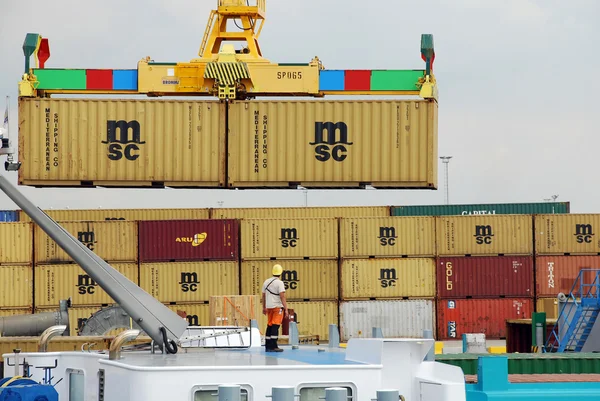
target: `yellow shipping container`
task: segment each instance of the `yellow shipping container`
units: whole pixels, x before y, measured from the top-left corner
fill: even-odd
[[[71,351],[82,352],[82,346],[85,351],[95,351],[108,350],[111,342],[113,338],[108,336],[103,337],[97,336],[54,336],[48,343],[47,348],[47,352],[73,352]],[[12,353],[15,348],[20,349],[22,353],[29,352],[38,352],[38,348],[39,336],[32,337],[6,337],[0,338],[0,355],[7,353]],[[127,343],[127,346],[138,344],[152,340],[148,337],[139,336],[137,339]]]
[[[144,220],[164,220],[209,219],[209,209],[82,209],[80,210],[45,210],[44,212],[57,221],[82,221],[125,220],[141,221]],[[20,213],[20,221],[32,221],[22,210]]]
[[[271,218],[314,218],[319,217],[323,218],[346,217],[377,217],[381,216],[385,217],[390,215],[390,208],[386,206],[380,207],[301,207],[279,208],[272,207],[262,208],[217,208],[211,209],[211,219]]]
[[[169,309],[173,310],[175,312],[181,311],[186,313],[186,319],[191,326],[208,326],[210,318],[210,307],[208,303],[190,303],[192,304],[187,304],[167,305]]]
[[[155,263],[141,263],[140,268],[140,287],[162,302],[182,302],[193,303],[203,301],[209,301],[211,295],[239,295],[239,266],[237,261],[204,261],[202,262],[177,262]]]
[[[536,312],[546,312],[546,319],[558,319],[558,302],[557,297],[553,297],[549,298],[538,298],[536,301]]]
[[[533,221],[531,215],[474,215],[470,216],[446,216],[436,217],[437,255],[441,256],[488,255],[531,255],[533,250]]]
[[[51,306],[58,305],[60,300],[71,298],[73,306],[96,305],[111,304],[115,302],[78,264],[58,264],[56,265],[36,265],[35,270],[35,299],[36,307]],[[138,267],[137,263],[122,263],[120,264],[111,264],[111,266],[137,285],[138,283]]]
[[[359,187],[368,183],[374,187],[435,189],[437,185],[438,156],[437,145],[437,102],[424,100],[410,101],[390,100],[362,101],[354,100],[332,101],[263,101],[237,102],[229,105],[229,146],[228,187],[287,187],[299,185],[306,187]]]
[[[32,265],[33,229],[32,223],[15,222],[2,222],[0,225],[0,264],[23,264]]]
[[[42,186],[152,186],[161,185],[170,186],[223,187],[225,178],[225,106],[213,101],[153,100],[90,99],[19,98],[19,155],[22,166],[19,171],[19,184]]]
[[[433,257],[435,253],[435,219],[431,217],[377,217],[375,218],[341,218],[340,223],[340,257],[345,258],[386,257],[419,256]]]
[[[15,308],[11,309],[0,309],[0,317],[4,317],[18,315],[32,314],[33,309],[31,308]]]
[[[241,254],[243,260],[255,260],[275,258],[280,259],[336,259],[338,255],[338,220],[334,218],[307,218],[303,219],[242,219],[241,224]]]
[[[434,258],[408,258],[386,259],[354,259],[344,260],[341,265],[341,299],[346,300],[399,298],[406,297],[435,297],[436,291],[435,271],[436,265]]]
[[[329,332],[329,324],[335,324],[339,326],[339,314],[337,301],[312,301],[310,302],[288,302],[288,308],[293,309],[297,315],[298,325],[298,330],[300,335],[318,335],[321,341],[327,341]],[[267,323],[267,319],[265,315],[261,314],[259,320],[259,331],[264,335]],[[282,328],[279,328],[279,335],[282,336]]]
[[[558,215],[555,214],[551,215],[535,215],[535,228],[536,254],[541,255],[562,255],[566,254],[577,255],[596,255],[600,254],[600,238],[596,236],[600,230],[600,214],[570,214]]]
[[[16,308],[33,307],[33,270],[31,266],[0,266],[0,308]]]
[[[277,262],[284,268],[281,278],[286,288],[286,300],[329,300],[338,298],[338,260],[291,260]],[[265,280],[272,276],[272,267],[276,262],[266,260],[264,261],[246,261],[241,264],[242,295],[261,295],[262,287]]]
[[[89,221],[85,222],[59,222],[61,226],[101,258],[110,262],[134,262],[138,260],[138,227],[137,222],[127,221]],[[47,264],[61,262],[74,261],[36,224],[35,231],[35,264]]]

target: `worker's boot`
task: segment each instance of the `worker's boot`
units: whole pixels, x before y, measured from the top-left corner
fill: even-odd
[[[278,339],[279,325],[273,325],[271,329],[271,335],[272,347],[271,352],[283,352],[283,349],[279,348],[277,342]]]

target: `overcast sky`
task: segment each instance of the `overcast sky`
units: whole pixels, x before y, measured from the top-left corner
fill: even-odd
[[[600,2],[596,0],[477,0],[417,1],[385,0],[370,2],[354,0],[267,0],[267,18],[260,42],[264,56],[275,62],[308,62],[317,54],[327,69],[423,69],[419,53],[420,33],[433,33],[436,51],[435,72],[439,85],[439,155],[450,155],[450,203],[538,202],[557,194],[559,201],[570,201],[572,213],[599,213],[600,131],[597,126],[600,60]],[[11,96],[11,135],[17,135],[17,84],[24,69],[23,42],[26,32],[36,32],[49,39],[51,56],[45,66],[56,68],[135,68],[140,59],[148,55],[157,61],[188,61],[196,56],[210,10],[216,7],[217,0],[148,0],[140,1],[106,0],[98,3],[78,0],[31,1],[3,0],[0,18],[0,109],[4,114],[4,96]],[[306,198],[301,190],[273,191],[198,190],[39,189],[20,187],[41,208],[82,208],[303,206]],[[308,191],[308,206],[437,204],[444,202],[444,169],[439,162],[439,190],[355,191]],[[0,210],[17,208],[10,200],[0,193]],[[17,174],[3,172],[16,184]]]

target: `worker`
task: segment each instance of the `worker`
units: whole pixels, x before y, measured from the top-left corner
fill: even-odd
[[[268,316],[267,328],[265,334],[265,352],[282,352],[283,350],[279,348],[277,343],[279,328],[282,324],[283,318],[288,316],[288,311],[285,293],[285,288],[284,283],[280,279],[283,269],[281,265],[277,264],[272,267],[272,273],[273,277],[268,278],[263,284],[262,289],[262,296],[263,314]]]

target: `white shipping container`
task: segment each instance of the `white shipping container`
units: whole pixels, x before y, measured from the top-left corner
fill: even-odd
[[[349,301],[340,303],[340,335],[343,342],[347,341],[351,338],[367,338],[372,337],[372,327],[380,327],[385,338],[422,338],[424,329],[432,330],[435,334],[435,317],[433,300],[378,300],[376,301]]]

